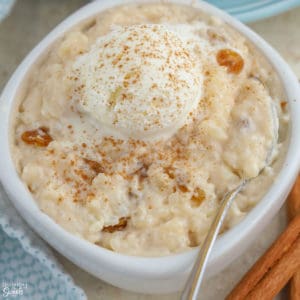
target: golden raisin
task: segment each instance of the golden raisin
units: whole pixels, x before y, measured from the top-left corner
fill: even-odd
[[[98,174],[99,173],[104,173],[104,169],[101,165],[101,164],[96,161],[91,160],[87,159],[84,159],[84,160],[93,171]]]
[[[244,66],[244,61],[240,54],[230,49],[222,49],[218,51],[216,58],[219,65],[227,68],[228,73],[239,74],[242,70]]]
[[[198,246],[197,235],[197,233],[190,230],[188,232],[189,241],[190,241],[189,245],[190,247],[194,247]]]
[[[128,219],[130,218],[127,217],[123,217],[119,219],[119,223],[117,224],[104,227],[103,227],[102,231],[105,232],[112,233],[116,231],[120,231],[126,228]]]
[[[283,101],[280,103],[282,110],[285,110],[287,105],[287,102],[285,101]]]
[[[25,143],[39,147],[47,147],[49,143],[53,140],[49,133],[49,129],[45,127],[40,127],[37,129],[29,131],[25,131],[21,136],[21,138]]]
[[[205,198],[205,193],[202,189],[198,188],[196,188],[193,195],[191,199],[192,201],[193,206],[199,207]]]
[[[183,192],[184,193],[188,192],[189,190],[185,185],[179,184],[178,185],[179,190]]]
[[[168,175],[170,179],[174,179],[175,178],[174,171],[171,167],[167,167],[169,168],[165,168],[165,173]]]
[[[148,172],[149,165],[145,164],[147,163],[142,163],[142,166],[133,173],[134,176],[135,174],[138,175],[141,181],[147,178],[148,176],[147,172]]]

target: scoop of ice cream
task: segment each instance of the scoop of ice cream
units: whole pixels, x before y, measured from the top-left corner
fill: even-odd
[[[169,26],[149,24],[120,27],[115,28],[106,35],[99,38],[91,48],[89,52],[79,57],[73,67],[76,79],[77,101],[81,110],[89,114],[103,126],[114,130],[123,136],[137,138],[158,138],[171,135],[186,122],[190,112],[197,106],[200,100],[202,87],[202,72],[200,60],[189,50],[184,39]]]

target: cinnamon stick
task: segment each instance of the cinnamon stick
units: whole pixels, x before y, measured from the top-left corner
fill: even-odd
[[[294,274],[290,282],[289,293],[290,300],[300,300],[300,268],[298,268],[297,272]]]
[[[288,281],[296,270],[300,267],[300,214],[293,219],[285,230],[267,251],[254,265],[234,289],[226,298],[228,300],[233,300],[248,299],[247,297],[253,297],[254,289],[257,289],[259,293],[263,292],[265,297],[255,299],[272,299],[274,293],[280,290]]]
[[[288,211],[288,215],[290,219],[290,220],[300,213],[300,177],[299,175],[292,190],[288,198],[287,205]],[[300,300],[300,268],[299,268],[290,281],[289,292],[289,296],[290,300]]]
[[[281,290],[288,282],[295,272],[299,269],[300,265],[300,236],[287,252],[270,270],[261,280],[249,294],[245,299],[250,300],[264,299],[265,300],[272,300]]]

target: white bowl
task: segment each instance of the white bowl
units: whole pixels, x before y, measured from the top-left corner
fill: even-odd
[[[94,1],[80,9],[60,24],[37,45],[24,60],[15,72],[7,84],[2,94],[0,108],[0,178],[12,202],[21,215],[34,230],[54,248],[80,267],[99,278],[116,286],[133,291],[147,293],[164,293],[177,291],[181,289],[194,260],[197,250],[164,257],[151,258],[128,256],[116,253],[90,243],[67,232],[46,215],[39,210],[32,196],[17,174],[9,149],[9,136],[10,112],[14,104],[15,95],[29,70],[56,39],[61,36],[74,25],[110,7],[125,3],[121,0]],[[292,185],[299,169],[300,157],[300,140],[299,136],[300,128],[300,92],[297,80],[286,63],[265,41],[244,25],[218,9],[204,2],[198,2],[194,5],[208,13],[219,17],[246,36],[266,56],[277,72],[285,89],[291,115],[290,141],[285,160],[281,170],[265,197],[259,202],[239,224],[225,233],[217,240],[210,258],[206,276],[210,276],[219,272],[242,253],[274,216],[282,205]],[[170,2],[186,4],[186,0],[175,0]],[[144,1],[125,1],[129,2],[142,2]]]

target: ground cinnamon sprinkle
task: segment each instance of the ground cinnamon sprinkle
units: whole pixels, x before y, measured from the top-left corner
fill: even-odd
[[[91,183],[92,178],[90,177],[92,176],[88,176],[84,171],[79,169],[75,169],[75,173],[78,175],[84,180],[90,183]]]

